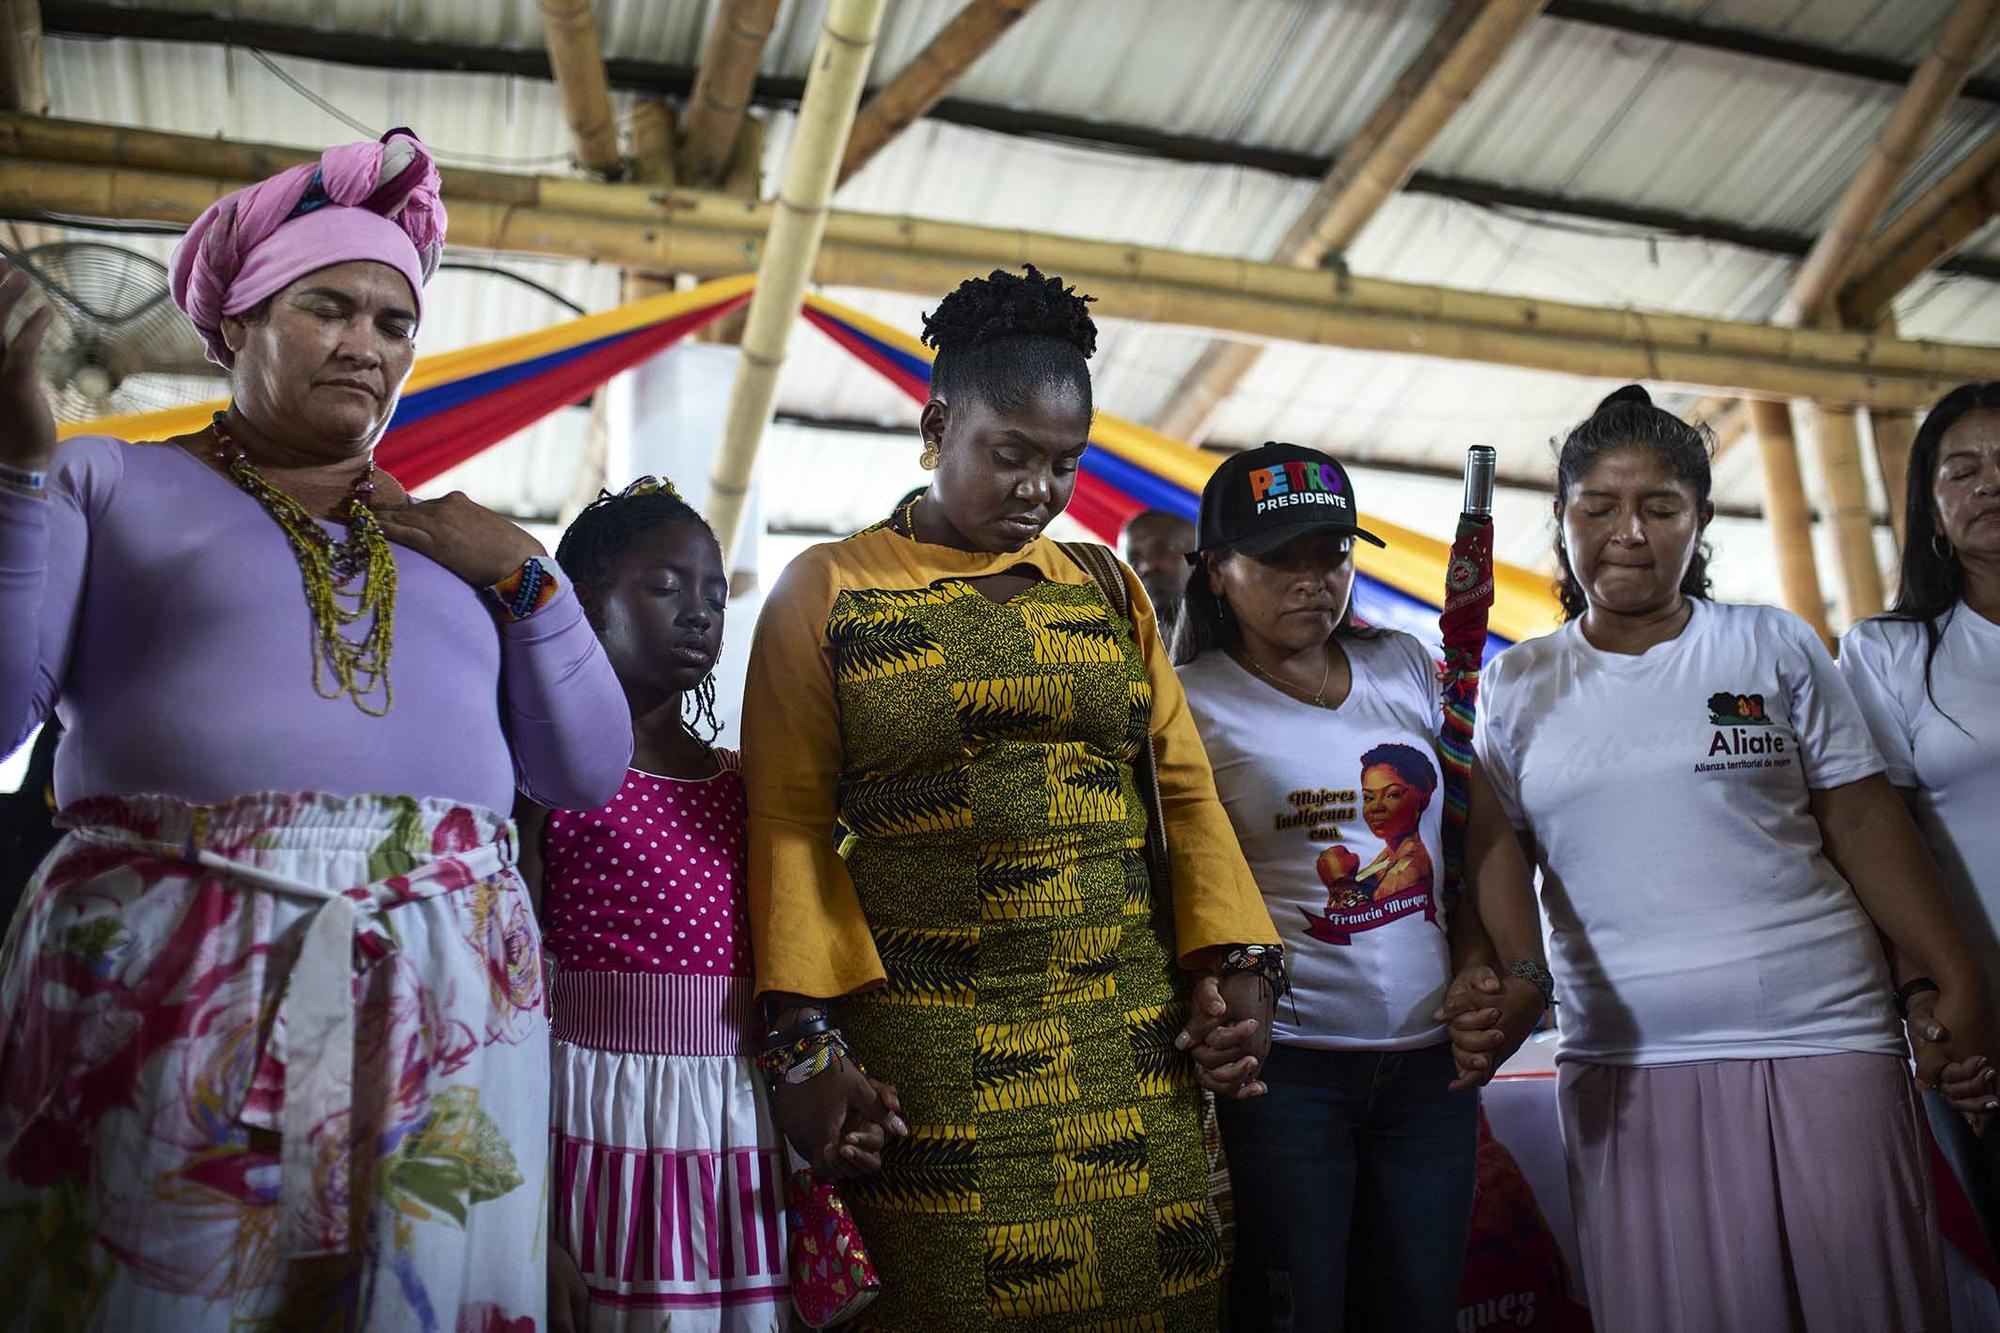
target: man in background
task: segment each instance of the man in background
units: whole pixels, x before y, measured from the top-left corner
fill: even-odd
[[[1153,605],[1162,639],[1170,643],[1189,573],[1186,557],[1197,544],[1196,528],[1188,518],[1161,510],[1146,510],[1132,517],[1121,534],[1122,556],[1138,576]]]

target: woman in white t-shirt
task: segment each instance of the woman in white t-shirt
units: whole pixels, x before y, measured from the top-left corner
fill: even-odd
[[[1939,401],[1926,416],[1913,445],[1907,471],[1905,543],[1898,594],[1892,611],[1854,626],[1842,640],[1839,665],[1858,700],[1894,785],[1910,804],[1943,875],[1966,936],[1985,974],[1990,996],[2000,984],[2000,466],[2000,382],[1963,385]],[[1974,1188],[1990,1237],[2000,1226],[2000,1132],[1986,1132],[1991,1112],[2000,1109],[1993,1067],[1977,1064],[1948,1071],[1941,1086],[1980,1124],[1976,1137],[1938,1092],[1929,1098],[1932,1124],[1974,1170]],[[1909,1003],[1913,1017],[1927,1016],[1937,997],[1923,994]]]
[[[1517,829],[1533,840],[1561,1009],[1560,1102],[1585,1279],[1596,1326],[1626,1333],[1696,1329],[1876,1333],[1946,1327],[1937,1222],[1885,935],[1906,996],[1934,985],[1936,1014],[1956,1042],[1931,1057],[1986,1052],[1990,1023],[1978,973],[1912,822],[1887,780],[1856,703],[1820,642],[1799,619],[1779,609],[1710,602],[1700,540],[1711,515],[1708,440],[1630,385],[1610,397],[1562,443],[1555,504],[1566,626],[1501,654],[1485,673],[1477,754]]]
[[[1175,660],[1225,808],[1286,947],[1293,989],[1277,1013],[1259,1099],[1218,1102],[1235,1195],[1239,1242],[1229,1304],[1235,1328],[1270,1328],[1273,1284],[1288,1288],[1293,1329],[1446,1332],[1456,1326],[1459,1283],[1473,1199],[1478,1086],[1532,1028],[1552,984],[1541,957],[1528,871],[1506,821],[1483,789],[1475,790],[1468,865],[1511,862],[1511,873],[1481,875],[1477,900],[1512,887],[1513,911],[1497,913],[1498,959],[1471,909],[1457,911],[1448,940],[1441,896],[1439,701],[1434,660],[1412,636],[1357,628],[1351,615],[1352,541],[1380,541],[1356,525],[1352,485],[1334,459],[1293,445],[1269,444],[1225,461],[1202,496],[1198,550],[1176,637]],[[1464,970],[1449,1007],[1456,1019],[1442,1018],[1455,965]],[[1523,973],[1501,980],[1498,957]]]

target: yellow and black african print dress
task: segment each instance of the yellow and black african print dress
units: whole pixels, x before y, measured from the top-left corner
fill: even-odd
[[[1172,1044],[1184,1022],[1179,955],[1211,945],[1276,937],[1219,804],[1181,695],[1142,609],[1138,635],[1059,549],[1044,541],[1002,557],[951,551],[880,529],[807,553],[772,593],[760,623],[745,706],[752,849],[752,918],[761,988],[834,998],[839,1021],[871,1073],[897,1086],[913,1133],[886,1153],[881,1175],[844,1189],[883,1273],[884,1293],[861,1322],[884,1329],[1214,1329],[1223,1259],[1212,1216],[1191,1064]],[[1146,826],[1130,763],[1151,727],[1158,749],[1178,896],[1149,885],[1142,852]],[[999,604],[964,581],[1027,564],[1043,579]],[[842,861],[831,845],[834,818],[848,833]]]

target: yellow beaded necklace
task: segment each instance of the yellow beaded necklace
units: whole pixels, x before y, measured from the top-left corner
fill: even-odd
[[[390,545],[367,504],[374,490],[372,457],[354,485],[344,507],[345,538],[337,543],[298,501],[266,480],[228,433],[223,412],[213,418],[219,460],[228,476],[267,511],[285,534],[300,568],[314,629],[313,682],[315,693],[328,700],[348,697],[365,715],[386,716],[394,701],[389,672],[398,573]],[[350,640],[340,630],[371,616],[372,622],[360,641]],[[334,680],[330,689],[325,682],[329,670]],[[370,701],[379,692],[379,708]],[[358,575],[361,585],[349,590]],[[341,599],[352,598],[352,610]]]

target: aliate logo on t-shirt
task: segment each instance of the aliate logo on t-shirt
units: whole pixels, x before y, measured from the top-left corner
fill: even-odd
[[[1707,699],[1707,714],[1713,730],[1705,761],[1695,764],[1697,773],[1786,766],[1790,761],[1784,735],[1774,729],[1762,693],[1737,693],[1719,690]]]

